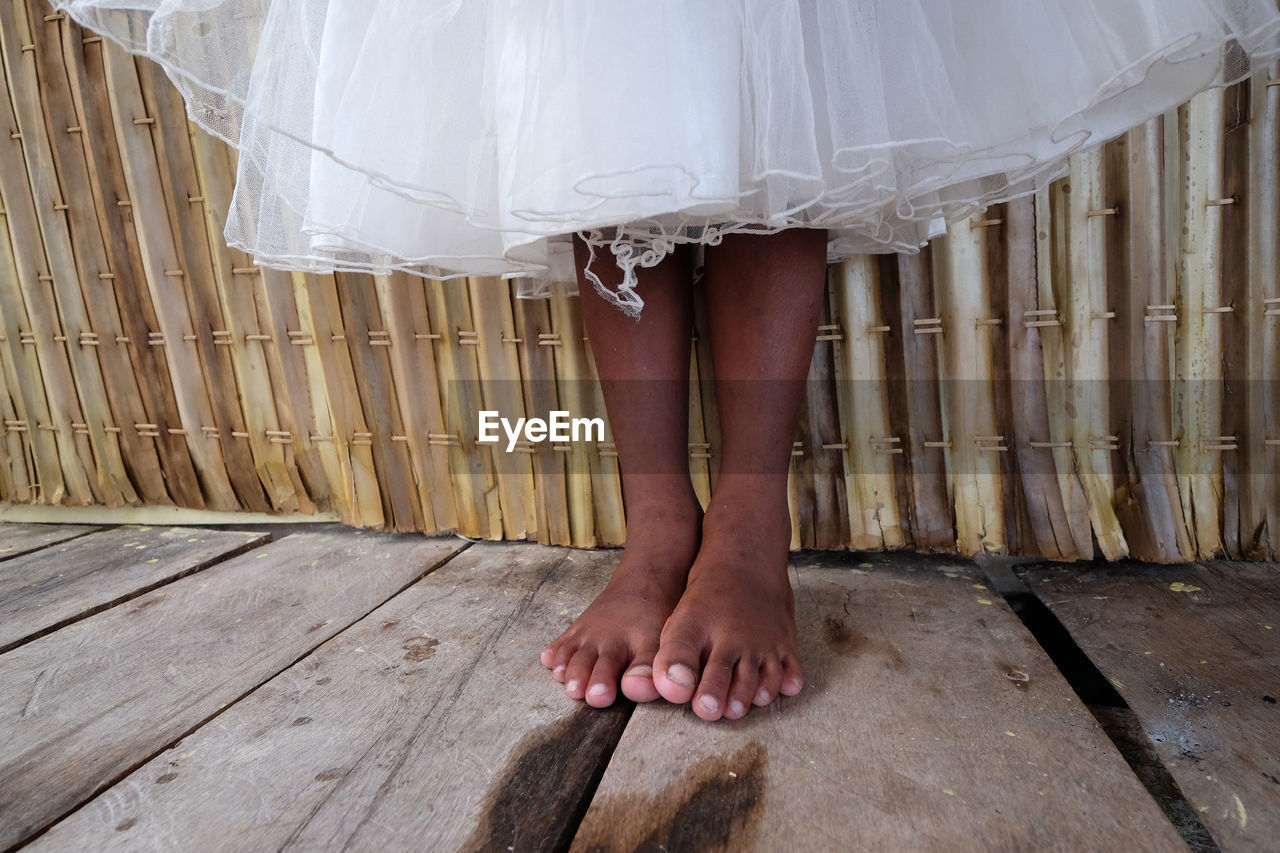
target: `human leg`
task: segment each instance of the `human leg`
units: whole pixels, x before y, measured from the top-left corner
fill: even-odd
[[[585,281],[580,284],[583,314],[621,466],[627,513],[627,537],[623,554],[607,587],[569,629],[543,652],[542,659],[571,696],[602,708],[615,702],[618,688],[634,701],[651,701],[659,697],[652,680],[652,664],[662,626],[679,599],[697,548],[702,511],[688,472],[688,388],[692,319],[688,255],[681,249],[654,268],[637,270],[645,305],[638,323],[607,302]],[[621,275],[607,255],[598,256],[592,268],[611,287]],[[580,240],[576,245],[578,270],[585,268],[589,254]]]
[[[767,705],[779,692],[794,696],[802,686],[791,591],[787,571],[790,530],[786,488],[795,427],[812,353],[825,281],[825,231],[798,229],[771,235],[732,235],[705,253],[708,313],[722,435],[721,468],[703,523],[701,543],[682,598],[663,629],[654,667],[656,690],[671,702],[692,702],[695,713],[704,719],[741,718],[752,704]]]

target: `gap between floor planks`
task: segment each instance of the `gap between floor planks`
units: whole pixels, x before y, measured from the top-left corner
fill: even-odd
[[[1159,567],[1134,563],[1070,570],[1048,567],[1026,568],[1025,580],[1107,678],[1137,716],[1143,736],[1151,744],[1219,846],[1225,851],[1269,849],[1280,836],[1280,649],[1280,567],[1273,563],[1214,562]]]
[[[256,689],[252,689],[211,725],[204,725],[71,815],[38,840],[35,849],[70,849],[109,842],[121,843],[126,836],[132,844],[174,841],[171,829],[183,814],[182,827],[203,827],[223,838],[235,804],[208,797],[207,784],[228,779],[255,792],[259,819],[263,819],[262,794],[265,785],[279,802],[280,815],[267,809],[269,828],[248,827],[248,835],[231,836],[241,840],[275,844],[280,835],[281,816],[299,808],[297,800],[322,802],[293,828],[284,841],[343,837],[344,843],[390,843],[408,836],[394,830],[389,837],[375,834],[386,829],[387,820],[375,817],[422,806],[421,788],[406,786],[402,778],[383,778],[378,785],[361,784],[360,777],[387,769],[357,764],[351,768],[331,761],[324,747],[333,742],[345,743],[341,719],[317,725],[332,704],[323,695],[326,687],[345,698],[337,704],[350,718],[380,689],[400,702],[382,711],[390,718],[374,725],[368,722],[359,727],[366,749],[359,757],[368,761],[371,738],[393,755],[397,749],[410,753],[412,745],[439,742],[440,731],[454,731],[454,740],[444,739],[455,750],[453,772],[442,773],[438,764],[418,768],[411,754],[401,754],[397,772],[414,766],[422,781],[454,785],[457,781],[458,754],[485,769],[486,774],[465,787],[466,793],[452,805],[438,797],[424,811],[433,815],[432,826],[448,826],[446,835],[431,836],[443,850],[450,846],[485,846],[507,838],[566,843],[630,710],[624,706],[606,715],[590,712],[564,701],[559,689],[539,666],[531,663],[529,649],[536,649],[558,629],[548,629],[547,622],[564,624],[586,604],[595,588],[602,585],[614,558],[609,552],[567,552],[537,546],[484,546],[466,556],[479,562],[479,567],[456,560],[388,602],[379,610]],[[613,768],[579,833],[578,847],[593,848],[592,832],[598,842],[602,819],[615,840],[639,833],[639,838],[697,841],[701,846],[715,846],[720,840],[740,848],[744,841],[764,847],[759,825],[778,808],[776,788],[804,766],[770,761],[770,743],[737,741],[739,749],[712,749],[702,736],[708,730],[732,738],[735,729],[766,725],[785,753],[795,757],[799,739],[813,741],[815,731],[839,731],[840,717],[808,720],[805,709],[834,701],[814,698],[824,679],[851,667],[865,676],[885,654],[889,671],[905,665],[894,637],[907,624],[917,627],[920,616],[915,607],[902,625],[889,620],[881,625],[875,618],[888,605],[859,603],[849,613],[854,596],[875,598],[884,594],[876,584],[885,584],[901,599],[903,586],[925,591],[924,600],[943,592],[932,584],[963,588],[966,582],[974,591],[968,609],[980,614],[976,622],[986,628],[988,618],[999,624],[992,633],[974,647],[998,646],[1014,637],[1012,652],[1027,644],[1006,622],[1012,618],[995,595],[977,588],[980,577],[967,563],[932,560],[917,566],[894,563],[892,558],[872,558],[877,571],[860,578],[862,570],[821,571],[802,566],[799,577],[801,619],[806,621],[811,648],[805,651],[810,666],[810,691],[763,714],[757,710],[747,722],[708,727],[686,711],[658,706],[642,707],[613,758]],[[662,764],[633,778],[617,767],[635,759],[635,739],[653,738],[652,728],[663,731],[662,738],[692,735],[700,746],[708,746],[697,764],[738,767],[726,771],[725,780],[744,779],[744,784],[710,778],[692,779],[686,761]],[[610,803],[616,803],[618,779],[637,785],[662,781],[661,794],[648,803],[649,823],[610,820]],[[1027,840],[1018,834],[1046,830],[998,822],[993,830],[989,816],[975,829],[947,814],[945,807],[935,823],[956,833],[950,840]],[[851,684],[847,677],[834,680],[840,709],[878,695],[883,713],[894,702],[873,691],[887,692],[877,678],[871,684]],[[813,843],[833,829],[820,820],[806,822],[799,835],[796,825],[769,836],[787,843]],[[844,745],[848,738],[809,744],[824,763],[833,765],[815,772],[833,782],[839,775],[839,756],[831,757],[833,744]],[[1078,741],[1080,721],[1073,717],[1084,709],[1070,707],[1070,701],[1058,708],[1063,695],[1054,696],[1054,727],[1065,727]],[[940,682],[902,686],[927,674],[914,672],[890,674],[902,701],[929,685],[935,693]],[[448,629],[399,637],[399,618],[381,618],[398,607],[410,609],[410,625]],[[939,796],[908,764],[892,772],[917,784],[910,791],[927,802],[930,795]],[[522,725],[510,726],[510,695],[532,695],[540,698],[524,711]],[[436,673],[415,702],[405,695],[404,682],[425,669]],[[500,601],[493,610],[497,628],[475,623],[475,610],[491,600]],[[324,783],[358,794],[378,793],[367,802],[352,803],[335,793],[323,793]],[[297,752],[326,765],[296,786],[296,773],[313,769],[305,761],[297,766]],[[484,705],[484,696],[504,696],[501,705],[471,718],[461,711]],[[302,714],[290,718],[292,707],[310,696],[321,716]],[[743,822],[717,820],[716,811],[728,805],[741,807]],[[1007,671],[995,683],[1026,693],[1031,683],[1019,681]],[[839,808],[816,810],[827,823],[850,819],[850,813]],[[1148,828],[1147,846],[1169,826],[1161,821]],[[952,745],[966,743],[965,731],[951,732],[941,740]],[[924,731],[929,717],[901,725],[904,731]],[[1042,691],[1043,679],[1060,681],[1051,665],[1035,678]],[[464,651],[476,645],[479,633],[490,632],[488,639],[479,641],[480,654],[468,658]],[[406,742],[397,747],[394,736],[382,737],[389,730],[409,732]],[[284,785],[272,762],[294,768]],[[814,555],[802,559],[840,562],[841,555]],[[182,836],[183,844],[205,842],[212,836]],[[964,809],[982,811],[971,790]],[[511,601],[512,594],[533,582],[534,591]],[[884,760],[902,758],[895,748],[881,749]],[[1103,762],[1108,776],[1118,769],[1111,755]],[[424,701],[432,707],[422,720],[414,720]],[[952,771],[964,768],[958,755],[949,756]],[[502,649],[506,659],[487,662],[484,650],[497,657]],[[933,613],[954,620],[954,607]],[[497,564],[507,573],[485,580]],[[290,738],[301,738],[304,748],[290,749]],[[251,757],[270,756],[264,765],[256,767]],[[941,797],[960,796],[955,789],[941,789]],[[277,725],[260,726],[285,710]],[[819,800],[824,796],[822,782],[812,791]],[[413,673],[414,665],[442,659]],[[1022,736],[1042,743],[1029,728]],[[438,825],[439,811],[453,817]],[[500,559],[491,548],[509,548]],[[1104,820],[1097,832],[1114,830]],[[369,661],[385,661],[378,666],[359,667]],[[1021,648],[1035,658],[1039,648]],[[1125,783],[1114,779],[1107,783],[1124,789]],[[404,789],[419,791],[405,801]],[[957,714],[944,715],[953,727]],[[988,793],[999,806],[999,792]],[[231,824],[245,831],[243,820]],[[332,670],[341,676],[315,674]],[[706,766],[693,774],[707,776]],[[937,678],[943,666],[928,674]],[[351,814],[363,815],[352,825]],[[399,831],[402,820],[391,820]],[[633,789],[622,796],[639,796]],[[210,804],[210,809],[200,808],[201,801]],[[882,821],[882,831],[893,821]],[[157,826],[168,827],[157,836]],[[432,695],[432,689],[450,694]],[[980,702],[973,708],[981,716]],[[1142,822],[1150,816],[1142,809]],[[1060,694],[1062,685],[1051,685]]]
[[[270,541],[270,536],[233,531],[138,527],[129,526],[88,533],[0,563],[0,653],[109,608]]]
[[[30,850],[71,850],[116,845],[186,849],[508,849],[564,849],[630,713],[628,702],[602,713],[569,700],[538,661],[538,652],[604,585],[617,553],[491,543],[472,547],[327,642],[141,767],[38,838]]]
[[[1046,654],[973,566],[963,561],[896,555],[815,554],[797,558],[797,613],[808,680],[804,693],[736,722],[708,726],[685,708],[657,705],[638,707],[621,739],[572,847],[581,851],[649,849],[762,850],[922,849],[927,850],[1091,849],[1185,850],[1181,840]]]
[[[385,535],[345,530],[295,534],[183,578],[0,655],[0,849],[30,838],[302,657],[456,553],[466,543],[407,535]]]

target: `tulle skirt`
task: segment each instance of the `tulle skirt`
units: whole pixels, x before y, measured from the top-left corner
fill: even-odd
[[[574,282],[573,234],[610,253],[623,272],[618,287],[589,279],[624,310],[636,315],[644,304],[634,268],[654,265],[680,243],[716,244],[726,233],[826,228],[832,260],[867,252],[914,251],[953,220],[1035,189],[1061,173],[1070,152],[1100,143],[1210,87],[1234,82],[1280,50],[1280,11],[1275,0],[530,0],[52,0],[79,22],[160,63],[185,96],[190,118],[240,150],[237,182],[224,237],[264,266],[322,272],[403,270],[433,278],[472,275],[519,276],[521,295],[535,295],[550,281]]]

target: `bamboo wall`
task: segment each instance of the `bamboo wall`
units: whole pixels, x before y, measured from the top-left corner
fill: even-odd
[[[501,280],[431,282],[412,276],[312,275],[259,268],[220,240],[235,173],[235,152],[188,123],[180,97],[156,65],[129,56],[33,0],[0,0],[0,132],[0,500],[12,504],[181,507],[277,513],[337,512],[350,525],[590,546],[620,544],[625,524],[616,457],[608,444],[525,445],[512,454],[477,442],[476,409],[496,409],[511,417],[563,408],[581,416],[604,415],[575,296],[517,301]],[[795,546],[1037,554],[1057,559],[1136,556],[1166,562],[1214,555],[1274,559],[1280,532],[1280,176],[1280,73],[1273,67],[1243,86],[1204,96],[1097,151],[1075,156],[1068,180],[962,223],[921,255],[864,257],[830,268],[828,313],[819,332],[791,480]],[[691,377],[690,471],[705,500],[718,462],[718,434],[703,306],[699,303]]]

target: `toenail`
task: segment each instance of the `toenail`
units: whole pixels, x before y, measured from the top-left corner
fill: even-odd
[[[563,674],[566,667],[562,663],[562,665],[555,667],[553,671],[554,675],[559,676]]]
[[[739,717],[743,715],[745,711],[745,707],[741,701],[735,699],[730,702],[730,712],[735,717]]]
[[[755,696],[754,703],[758,706],[762,706],[767,705],[770,701],[770,695],[767,689],[761,688]]]
[[[691,689],[695,688],[694,675],[690,668],[682,664],[677,664],[670,667],[667,671],[667,677],[672,681],[684,687]]]
[[[566,685],[566,692],[574,692],[578,689],[579,683],[577,680],[570,680]]]
[[[607,686],[603,683],[596,683],[591,686],[588,692],[592,695],[601,695],[607,692]]]
[[[720,706],[718,701],[713,697],[709,695],[704,695],[699,700],[701,705],[708,711],[712,713],[718,712]]]
[[[652,677],[652,667],[648,665],[637,665],[628,670],[624,675],[624,677]]]

